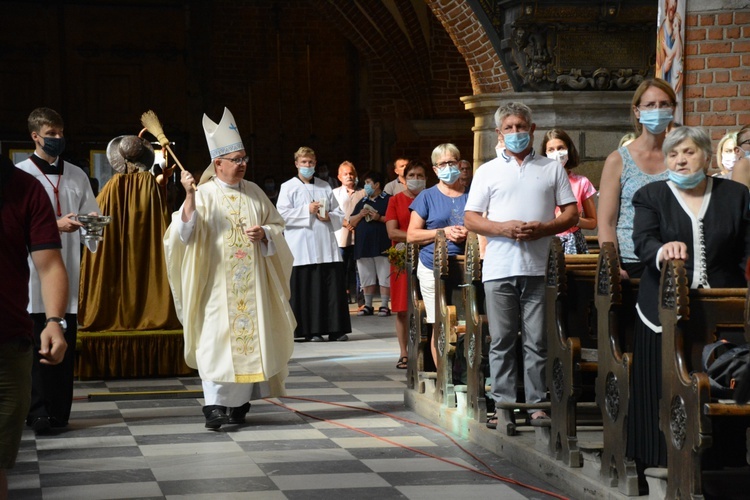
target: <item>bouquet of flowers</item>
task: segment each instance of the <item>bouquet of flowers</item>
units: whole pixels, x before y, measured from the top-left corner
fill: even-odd
[[[397,275],[395,276],[397,277],[405,270],[406,258],[406,245],[403,243],[399,243],[396,245],[388,248],[384,253],[388,258],[390,264],[396,268]]]

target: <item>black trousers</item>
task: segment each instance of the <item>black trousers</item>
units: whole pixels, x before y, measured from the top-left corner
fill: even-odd
[[[38,352],[41,345],[41,333],[45,326],[46,314],[30,314],[34,324],[34,362],[32,368],[32,387],[31,404],[27,420],[30,424],[37,417],[49,417],[55,426],[63,426],[67,424],[70,416],[73,397],[74,371],[77,330],[77,314],[65,314],[68,326],[64,334],[67,344],[67,348],[62,362],[56,365],[45,365],[40,363],[40,356]]]

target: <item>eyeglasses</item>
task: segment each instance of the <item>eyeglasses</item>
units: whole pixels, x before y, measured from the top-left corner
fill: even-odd
[[[676,104],[670,101],[661,101],[659,102],[651,102],[639,105],[637,109],[650,111],[652,110],[661,109],[674,108]]]
[[[224,160],[232,162],[236,165],[247,164],[249,163],[249,156],[243,156],[245,157],[233,158],[221,158],[219,159]]]
[[[448,161],[435,164],[434,166],[438,168],[438,169],[442,169],[446,167],[453,168],[451,167],[456,167],[458,166],[458,162],[454,160],[450,161]]]

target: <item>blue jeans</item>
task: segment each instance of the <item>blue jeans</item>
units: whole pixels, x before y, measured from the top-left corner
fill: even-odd
[[[491,397],[497,402],[513,403],[517,400],[516,384],[517,380],[516,343],[520,331],[522,341],[524,370],[524,387],[526,403],[536,403],[546,399],[546,384],[545,373],[547,353],[544,310],[545,276],[515,276],[507,278],[485,282],[486,308],[491,339],[489,351],[489,358],[491,385]]]

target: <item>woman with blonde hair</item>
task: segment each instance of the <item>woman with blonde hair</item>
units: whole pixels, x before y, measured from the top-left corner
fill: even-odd
[[[676,96],[670,85],[662,79],[655,78],[643,81],[636,90],[632,100],[631,117],[635,128],[639,135],[633,142],[611,153],[606,160],[602,171],[598,209],[598,239],[601,246],[605,242],[614,242],[618,250],[624,278],[638,278],[643,270],[643,265],[635,254],[632,237],[634,212],[632,198],[636,191],[649,183],[667,178],[664,155],[661,149],[669,126],[674,120],[674,112],[676,105]]]
[[[420,192],[410,206],[411,215],[406,237],[408,243],[416,243],[420,245],[419,261],[417,275],[426,310],[427,322],[433,324],[433,340],[431,347],[433,359],[437,365],[437,355],[434,332],[435,312],[435,281],[433,271],[435,240],[438,230],[443,229],[448,242],[447,246],[449,255],[463,254],[468,231],[464,225],[464,211],[468,195],[463,184],[460,180],[460,171],[457,165],[461,158],[458,148],[449,142],[436,147],[431,154],[433,169],[439,180],[438,184]]]
[[[732,179],[732,172],[736,163],[739,158],[739,152],[737,147],[736,149],[736,142],[737,132],[727,132],[721,139],[718,144],[716,151],[716,157],[717,165],[721,172],[722,173],[716,175],[723,178]]]

